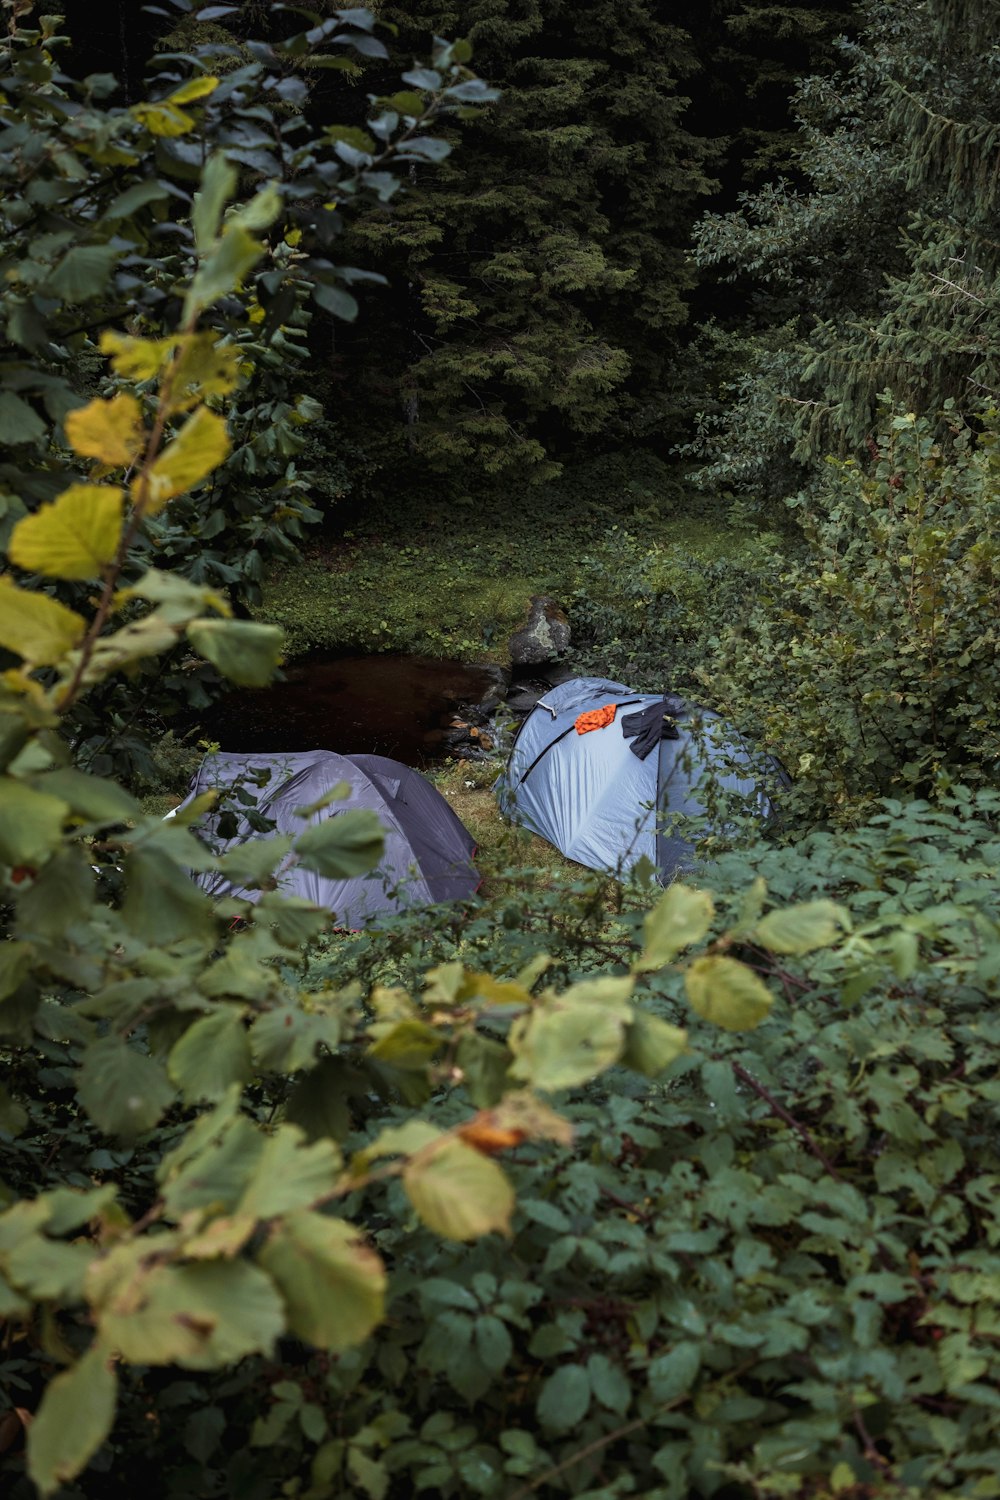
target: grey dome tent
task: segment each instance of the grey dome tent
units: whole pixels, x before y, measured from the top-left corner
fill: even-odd
[[[644,855],[665,881],[692,864],[694,845],[671,825],[677,816],[699,816],[706,811],[696,788],[706,772],[712,772],[717,788],[766,819],[774,810],[763,784],[783,776],[776,762],[753,753],[739,734],[710,710],[694,708],[678,697],[635,693],[620,683],[598,678],[577,678],[561,683],[538,701],[518,730],[496,789],[502,813],[553,843],[567,857],[593,869],[624,875]],[[577,717],[614,703],[615,717],[602,727],[578,734]],[[640,719],[641,733],[628,721],[633,715]],[[666,715],[667,738],[659,735]]]
[[[412,906],[429,905],[470,896],[480,881],[472,861],[476,843],[443,796],[414,769],[378,755],[341,755],[322,750],[306,752],[262,754],[217,753],[205,757],[183,806],[202,793],[244,783],[255,793],[257,810],[276,823],[276,832],[295,835],[311,824],[348,810],[369,809],[377,813],[385,832],[385,850],[378,868],[366,876],[341,880],[328,879],[291,861],[279,872],[278,891],[303,897],[334,912],[338,925],[357,930],[381,914]],[[210,894],[256,900],[260,892],[235,887],[216,871],[195,877]],[[243,817],[233,839],[217,839],[217,820],[210,815],[202,824],[223,852],[251,836],[250,823]],[[349,795],[303,820],[295,810],[315,803],[339,783],[348,783]]]

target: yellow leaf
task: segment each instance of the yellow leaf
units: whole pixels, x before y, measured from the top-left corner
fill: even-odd
[[[116,372],[126,378],[139,381],[147,380],[159,374],[179,341],[176,336],[150,340],[128,336],[109,330],[100,336],[100,350],[111,357],[112,366]]]
[[[700,1017],[728,1031],[754,1030],[770,1013],[774,998],[764,983],[747,965],[728,957],[706,956],[694,961],[685,973],[685,989],[689,1004]]]
[[[137,504],[143,503],[148,513],[155,514],[172,498],[188,491],[205,479],[227,456],[230,446],[224,419],[202,407],[193,414],[145,475],[136,481],[132,491]]]
[[[84,580],[97,577],[115,558],[121,536],[123,512],[123,492],[120,488],[73,484],[52,503],[42,506],[38,512],[20,521],[13,530],[8,556],[19,567],[53,577],[68,580]]]
[[[95,458],[111,466],[126,466],[132,463],[142,451],[144,436],[140,403],[134,396],[122,392],[109,400],[97,399],[69,413],[64,421],[68,441],[78,455]]]
[[[220,343],[217,335],[209,331],[185,336],[179,340],[176,360],[169,373],[169,399],[168,410],[173,413],[189,409],[207,397],[227,394],[233,390],[239,377],[241,353],[237,345]]]
[[[169,95],[169,104],[178,105],[191,102],[211,94],[218,86],[220,78],[212,76],[203,76],[190,80]]]
[[[132,116],[154,136],[171,138],[187,134],[194,126],[195,122],[192,116],[171,104],[168,99],[157,103],[142,103],[131,107]]]
[[[0,577],[0,645],[35,666],[55,664],[80,642],[86,630],[86,622],[83,617],[46,595],[18,588],[9,577]]]

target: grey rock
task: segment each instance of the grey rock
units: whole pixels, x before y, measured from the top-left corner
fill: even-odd
[[[527,619],[524,626],[511,637],[509,650],[512,663],[517,666],[549,662],[566,650],[570,642],[570,627],[566,614],[554,600],[545,596],[534,596],[531,600]]]

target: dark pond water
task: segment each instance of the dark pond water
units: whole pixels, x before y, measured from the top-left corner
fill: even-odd
[[[285,667],[285,681],[263,689],[234,689],[201,723],[201,733],[229,751],[290,751],[322,748],[342,753],[378,753],[417,767],[442,756],[446,729],[461,707],[487,699],[496,679],[489,669],[422,656],[386,654],[366,657],[314,657]]]

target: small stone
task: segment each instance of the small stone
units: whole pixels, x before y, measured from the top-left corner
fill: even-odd
[[[570,642],[570,628],[568,618],[556,601],[546,596],[533,596],[530,602],[528,616],[524,626],[510,638],[510,660],[516,665],[526,665],[550,661],[567,650]]]

